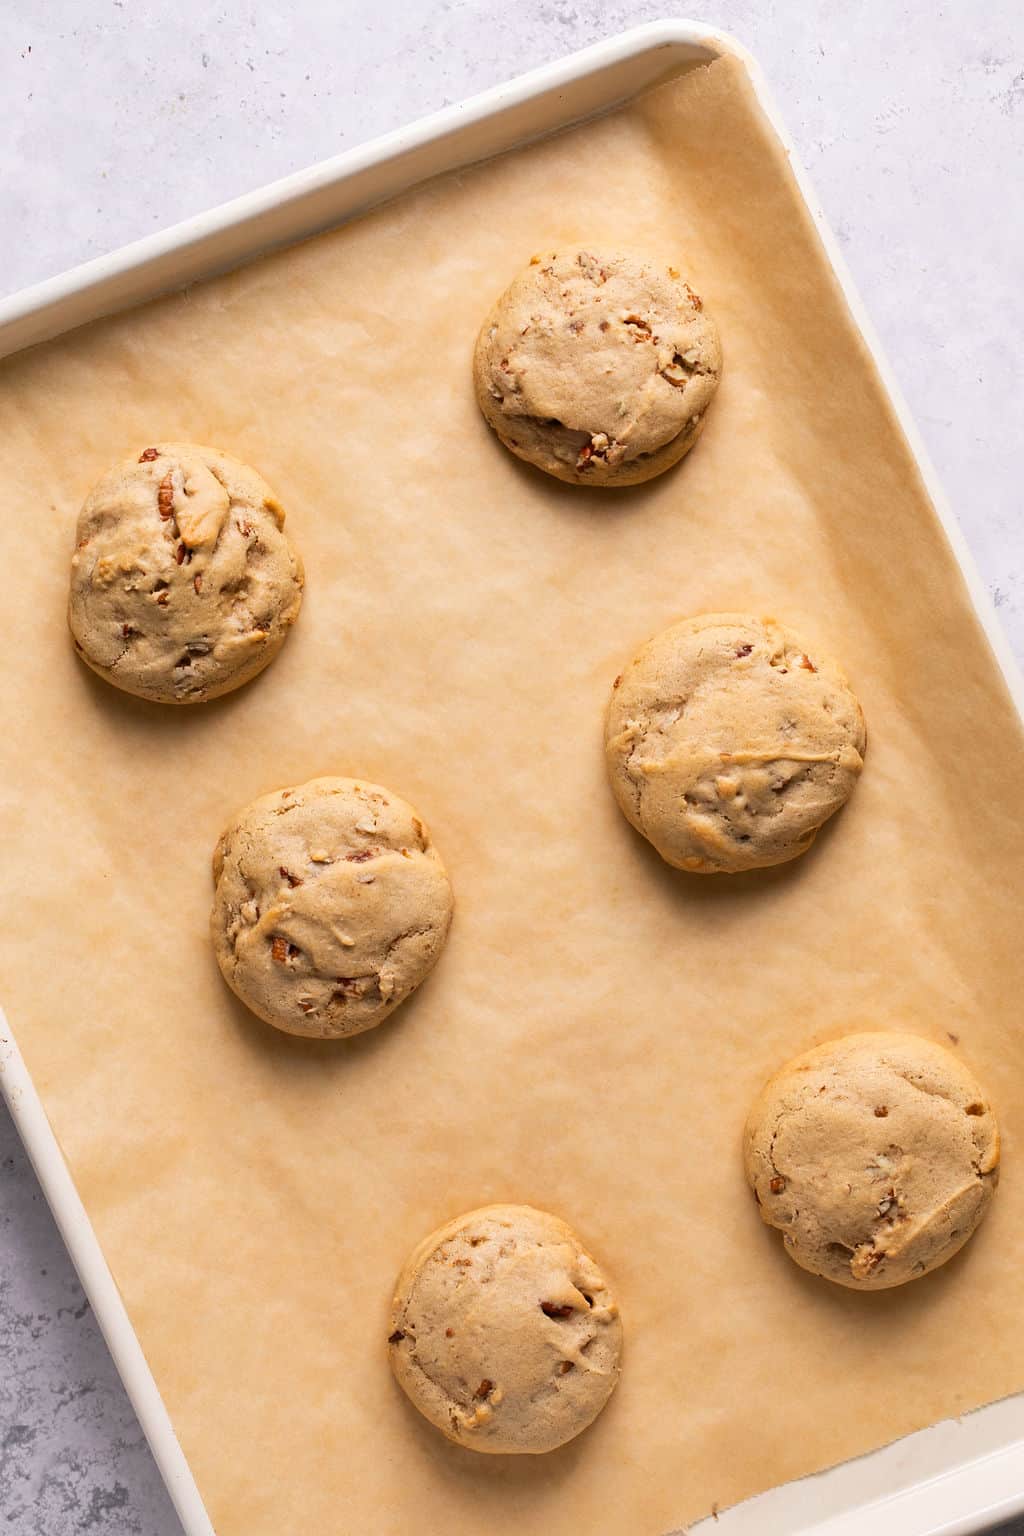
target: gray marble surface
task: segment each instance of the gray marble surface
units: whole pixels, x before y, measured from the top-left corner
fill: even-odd
[[[226,4],[203,0],[5,0],[0,7],[0,291],[7,293],[631,24],[666,15],[670,0],[630,4],[567,0],[395,0]],[[1024,528],[1021,520],[1024,303],[1024,206],[1024,8],[1015,0],[724,0],[694,2],[687,14],[733,31],[760,57],[929,447],[1018,658],[1024,661]],[[8,1536],[59,1536],[80,1532],[178,1536],[175,1518],[12,1126],[0,1109],[0,1529]]]

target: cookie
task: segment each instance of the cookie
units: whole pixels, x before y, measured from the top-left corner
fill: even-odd
[[[735,614],[708,614],[678,622],[649,641],[615,682],[606,718],[606,760],[612,788],[624,815],[671,866],[698,873],[735,872],[782,863],[806,851],[822,824],[846,803],[861,773],[866,737],[862,711],[837,664],[772,619]]]
[[[988,1209],[998,1178],[999,1138],[995,1115],[971,1072],[945,1048],[912,1034],[882,1032],[855,1034],[826,1043],[790,1061],[768,1082],[750,1112],[744,1138],[745,1170],[765,1223],[782,1231],[787,1253],[804,1269],[850,1288],[882,1290],[908,1282],[944,1264],[967,1242]]]
[[[144,449],[139,457],[112,468],[92,489],[79,514],[72,565],[68,619],[77,652],[94,671],[124,691],[160,703],[185,704],[203,702],[241,686],[263,669],[278,652],[299,612],[304,578],[301,560],[282,530],[286,515],[266,483],[252,469],[213,449],[189,444],[168,443]]]
[[[550,1214],[528,1206],[496,1204],[461,1215],[430,1235],[411,1254],[397,1281],[388,1330],[389,1359],[398,1382],[417,1409],[449,1438],[473,1451],[533,1455],[550,1451],[575,1437],[599,1415],[619,1379],[623,1333],[617,1305],[603,1276],[570,1227]]]
[[[258,1017],[287,1033],[323,1038],[350,1036],[376,1026],[413,992],[432,969],[443,947],[452,915],[452,893],[446,871],[425,826],[410,805],[388,789],[363,780],[325,776],[263,796],[241,811],[218,841],[213,860],[215,895],[210,927],[216,956],[227,984]]]
[[[537,256],[500,297],[480,330],[475,350],[474,379],[480,410],[503,443],[518,457],[565,481],[592,486],[623,486],[651,479],[680,460],[697,440],[720,377],[721,351],[717,329],[698,297],[674,267],[633,255],[570,249]]]

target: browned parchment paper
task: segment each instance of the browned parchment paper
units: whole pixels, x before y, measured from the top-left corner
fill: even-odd
[[[570,134],[426,188],[340,232],[14,359],[2,368],[0,410],[6,651],[1,994],[220,1536],[506,1536],[649,1535],[1024,1385],[1024,1179],[1017,1158],[1024,1074],[1020,729],[941,532],[774,141],[737,66],[721,62]],[[626,825],[604,783],[600,719],[612,678],[640,641],[678,615],[733,607],[775,613],[842,659],[865,706],[871,744],[855,799],[807,858],[767,875],[699,880],[669,871]],[[948,1268],[898,1294],[852,1295],[802,1275],[759,1221],[743,1182],[737,1141],[749,1097],[779,1061],[825,1036],[878,1023],[952,1036],[999,1106],[1005,1133],[1004,1185],[980,1234]],[[410,797],[429,821],[454,879],[458,907],[448,951],[421,993],[378,1031],[336,1047],[286,1039],[250,1018],[223,987],[207,942],[211,848],[229,815],[256,794],[320,773],[364,774]],[[212,441],[258,466],[282,497],[309,573],[305,610],[279,661],[238,696],[184,712],[122,698],[76,663],[62,617],[75,511],[93,476],[149,439]],[[727,372],[704,438],[680,469],[633,493],[591,495],[544,480],[505,454],[476,414],[468,360],[484,308],[533,250],[561,241],[617,242],[676,255],[722,324]],[[473,1457],[421,1424],[390,1381],[382,1335],[391,1280],[412,1243],[454,1212],[495,1199],[535,1202],[570,1219],[616,1279],[628,1335],[623,1383],[594,1430],[547,1459]]]

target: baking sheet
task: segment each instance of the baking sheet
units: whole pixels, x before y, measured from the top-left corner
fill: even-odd
[[[343,231],[7,362],[0,370],[0,442],[10,655],[3,805],[2,997],[220,1535],[339,1529],[379,1533],[660,1530],[1022,1385],[1024,1342],[1005,1329],[1024,1293],[1013,1157],[1024,1061],[1014,1025],[1022,968],[1014,927],[1024,843],[1011,796],[1024,759],[1018,722],[940,530],[784,163],[739,66],[725,59],[560,138],[424,188]],[[731,881],[691,881],[666,869],[619,817],[602,777],[601,714],[611,679],[645,636],[684,612],[732,606],[774,612],[842,659],[864,704],[871,735],[866,773],[851,805],[796,865]],[[753,1212],[739,1169],[738,1135],[749,1096],[779,1060],[817,1039],[877,1022],[954,1035],[1001,1110],[1007,1163],[993,1213],[960,1259],[903,1294],[838,1295],[795,1269]],[[274,1036],[225,994],[208,947],[209,851],[229,814],[257,793],[322,772],[354,772],[389,783],[424,812],[452,874],[459,908],[447,952],[422,992],[378,1032],[332,1047]],[[186,715],[120,697],[77,665],[61,626],[74,511],[107,461],[160,436],[211,441],[255,463],[283,498],[310,577],[303,617],[272,670],[241,694]],[[532,250],[571,240],[620,243],[678,255],[723,327],[727,374],[702,442],[677,473],[611,498],[550,484],[500,452],[473,405],[467,361],[479,316]],[[392,1276],[413,1242],[451,1213],[494,1198],[545,1204],[574,1223],[616,1280],[628,1333],[624,1381],[596,1427],[556,1456],[503,1463],[450,1448],[412,1414],[389,1380],[381,1339]]]

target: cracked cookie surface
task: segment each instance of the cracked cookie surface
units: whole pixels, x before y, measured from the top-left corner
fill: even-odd
[[[765,1223],[781,1231],[787,1252],[803,1269],[853,1289],[885,1289],[910,1281],[945,1263],[967,1242],[988,1209],[998,1178],[999,1138],[994,1112],[970,1071],[946,1049],[926,1039],[897,1032],[858,1033],[822,1045],[790,1061],[766,1085],[751,1110],[744,1133],[745,1170]]]
[[[502,442],[516,455],[564,481],[595,486],[621,486],[649,480],[680,460],[698,438],[722,371],[718,331],[697,296],[675,268],[633,255],[571,249],[537,255],[497,301],[479,333],[474,356],[474,382],[481,411]]]
[[[389,1359],[396,1378],[416,1408],[451,1440],[474,1451],[534,1455],[552,1450],[576,1436],[598,1416],[617,1383],[621,1367],[622,1329],[618,1308],[604,1277],[569,1225],[542,1210],[520,1205],[491,1205],[462,1215],[431,1234],[411,1254],[396,1283],[388,1332]]]
[[[411,806],[388,789],[364,780],[325,776],[259,798],[242,810],[218,841],[213,860],[215,891],[210,930],[218,963],[228,985],[255,1014],[284,1032],[319,1038],[337,1038],[362,1032],[380,1023],[422,982],[437,960],[449,928],[453,902],[447,874],[426,827]]]
[[[836,663],[774,620],[738,614],[704,614],[673,625],[650,640],[615,681],[606,717],[606,762],[613,791],[625,816],[671,866],[696,873],[732,873],[785,862],[806,851],[822,824],[846,803],[860,775],[867,740],[861,708]]]
[[[68,620],[77,652],[95,672],[126,692],[158,702],[180,704],[202,702],[239,687],[260,672],[278,652],[299,612],[304,578],[301,560],[283,531],[285,514],[269,487],[255,471],[217,450],[192,444],[166,443],[143,449],[140,455],[110,469],[91,490],[79,514],[71,574]]]

